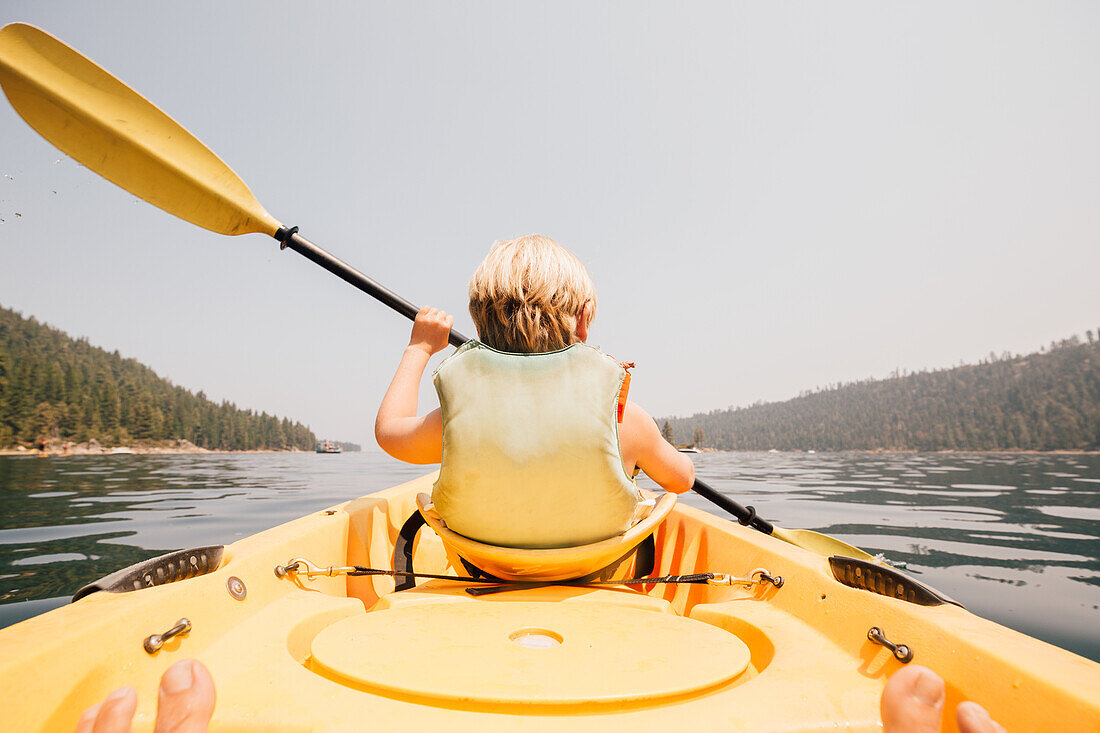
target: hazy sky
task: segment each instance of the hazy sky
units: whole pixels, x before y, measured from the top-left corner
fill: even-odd
[[[4,0],[0,20],[35,23],[85,53],[167,111],[231,165],[274,216],[409,299],[454,311],[460,331],[473,334],[464,296],[467,280],[493,240],[538,231],[577,251],[595,280],[601,302],[591,340],[616,357],[637,362],[631,396],[655,415],[682,414],[793,396],[806,388],[909,369],[942,367],[1006,350],[1025,352],[1100,323],[1100,2],[623,3],[50,3]],[[304,421],[322,436],[373,446],[373,415],[409,334],[405,320],[265,236],[222,237],[181,222],[107,183],[58,153],[2,103],[0,121],[0,303],[140,360],[181,386]]]

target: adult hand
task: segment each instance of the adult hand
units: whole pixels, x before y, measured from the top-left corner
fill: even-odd
[[[414,321],[409,347],[423,349],[430,356],[446,348],[449,343],[449,336],[454,320],[452,316],[441,310],[424,306],[418,313]]]
[[[945,701],[945,682],[927,667],[912,665],[903,668],[890,677],[883,691],[880,707],[884,733],[940,733]],[[1006,733],[1005,728],[991,719],[989,713],[981,706],[972,702],[962,702],[956,710],[956,722],[961,733]]]
[[[213,680],[208,670],[196,660],[187,659],[176,663],[166,670],[159,683],[155,733],[206,733],[215,705],[215,689]],[[74,733],[130,733],[132,720],[136,710],[137,694],[133,687],[124,687],[113,691],[104,701],[86,709],[79,720]]]

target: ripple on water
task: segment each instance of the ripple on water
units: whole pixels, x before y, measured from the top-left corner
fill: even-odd
[[[1100,522],[1100,507],[1049,506],[1036,508],[1041,512],[1053,516],[1074,519],[1081,519]]]
[[[1016,486],[989,484],[978,484],[956,483],[951,485],[952,488],[961,489],[988,490],[996,490],[999,492],[1016,490]]]
[[[18,559],[9,563],[14,566],[41,565],[76,560],[81,560],[96,559],[94,556],[90,557],[81,553],[55,553],[55,554],[32,556]]]
[[[1015,579],[986,575],[979,573],[967,573],[968,576],[979,580],[990,581],[998,583],[1013,585],[1019,587],[1027,585],[1027,582],[1018,578]]]
[[[962,490],[954,490],[940,489],[934,491],[935,495],[940,496],[969,497],[973,498],[982,497],[992,497],[1001,496],[1005,490],[985,491],[976,489]],[[965,488],[956,486],[955,488]]]

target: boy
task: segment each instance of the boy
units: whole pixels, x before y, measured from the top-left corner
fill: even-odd
[[[596,304],[595,290],[585,268],[574,255],[549,238],[535,235],[495,244],[474,275],[469,285],[470,311],[479,336],[441,364],[434,377],[442,408],[417,417],[417,395],[423,371],[431,355],[446,348],[453,317],[433,308],[423,308],[415,319],[410,340],[377,414],[375,435],[381,448],[394,457],[411,463],[442,463],[440,478],[432,491],[436,509],[454,531],[486,543],[517,547],[560,547],[600,541],[626,530],[639,514],[640,497],[632,479],[639,468],[668,492],[687,492],[694,482],[693,463],[664,440],[651,416],[625,397],[626,369],[586,343]]]

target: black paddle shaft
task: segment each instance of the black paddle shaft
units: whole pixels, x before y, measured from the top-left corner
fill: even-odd
[[[297,227],[281,228],[273,235],[281,244],[281,248],[291,249],[327,270],[411,320],[415,319],[419,308],[297,233]],[[745,507],[714,489],[697,478],[691,490],[734,516],[741,522],[768,534],[772,533],[773,527],[770,523],[755,515],[755,511]],[[457,347],[466,343],[469,339],[452,328],[449,335],[449,342]]]
[[[293,250],[411,320],[415,320],[419,308],[390,290],[324,250],[297,233],[297,226],[289,229],[281,228],[273,236],[281,242],[281,247]],[[458,347],[470,340],[453,328],[449,335],[449,344]]]
[[[773,525],[767,521],[757,516],[754,509],[745,507],[714,489],[697,477],[692,487],[693,491],[736,517],[740,523],[750,526],[766,534],[773,534]]]

